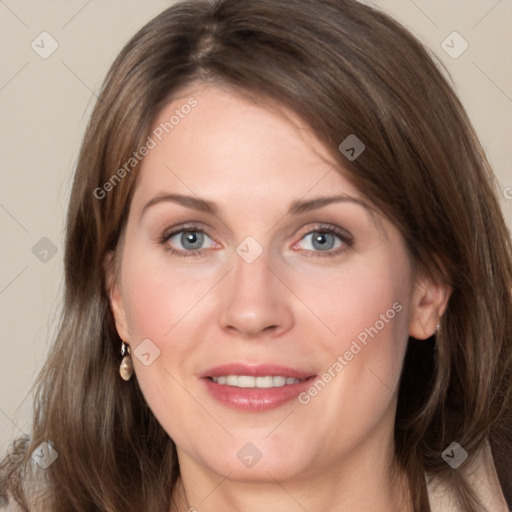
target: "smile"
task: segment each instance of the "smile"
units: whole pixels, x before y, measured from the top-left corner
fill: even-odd
[[[232,409],[254,413],[266,411],[280,407],[291,402],[312,383],[316,377],[311,371],[274,364],[263,364],[229,363],[206,370],[198,375],[204,386],[207,394],[217,402]]]

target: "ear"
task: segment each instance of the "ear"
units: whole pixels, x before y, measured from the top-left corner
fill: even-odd
[[[121,292],[120,279],[116,272],[116,268],[115,253],[112,251],[106,255],[103,265],[105,276],[106,291],[109,298],[109,305],[114,318],[117,331],[121,339],[129,344],[130,337],[127,327],[127,321],[126,314]]]
[[[427,339],[435,333],[442,317],[446,309],[452,291],[450,287],[440,283],[429,277],[423,277],[417,281],[413,290],[410,316],[409,335],[414,338],[419,339]]]

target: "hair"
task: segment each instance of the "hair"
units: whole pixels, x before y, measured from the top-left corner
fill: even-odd
[[[146,141],[157,113],[190,84],[200,82],[226,88],[261,104],[276,103],[298,114],[329,149],[349,180],[401,231],[415,268],[453,290],[432,351],[410,337],[401,378],[395,424],[395,457],[407,476],[415,512],[430,512],[425,472],[447,479],[465,512],[478,512],[480,505],[464,474],[447,466],[440,453],[456,439],[472,457],[489,440],[503,494],[512,503],[512,252],[507,228],[497,199],[494,175],[462,105],[441,70],[422,44],[387,14],[352,0],[189,0],[176,3],[145,25],[124,47],[108,73],[88,125],[78,159],[69,203],[65,252],[65,296],[59,332],[36,383],[32,435],[17,439],[0,467],[0,497],[12,496],[26,511],[47,496],[53,512],[130,511],[168,511],[180,473],[175,445],[148,407],[135,378],[125,383],[119,376],[121,340],[115,328],[107,291],[105,257],[118,250],[137,176],[138,164],[101,200],[94,195]],[[60,456],[46,471],[31,463],[32,451],[48,440]],[[355,161],[349,161],[337,148],[349,134],[355,134],[367,147]]]

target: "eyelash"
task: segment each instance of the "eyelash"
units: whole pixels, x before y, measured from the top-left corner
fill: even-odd
[[[313,233],[332,234],[337,236],[341,241],[343,245],[335,250],[323,251],[302,250],[307,253],[310,253],[309,257],[334,257],[350,249],[353,245],[353,239],[347,232],[336,227],[329,225],[319,224],[302,235],[300,240]],[[208,236],[202,229],[197,226],[183,226],[169,233],[163,233],[157,242],[164,246],[165,251],[170,253],[179,257],[187,257],[201,255],[204,249],[187,251],[180,250],[168,245],[168,241],[175,235],[186,232],[197,232],[202,233]]]

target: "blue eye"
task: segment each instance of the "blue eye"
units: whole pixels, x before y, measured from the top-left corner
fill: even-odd
[[[310,255],[316,257],[323,257],[336,256],[352,247],[353,243],[353,238],[349,233],[334,226],[318,226],[317,228],[305,234],[300,241],[294,246],[300,246],[302,241],[307,242],[300,248]]]
[[[178,233],[179,237],[178,239],[183,248],[190,250],[195,250],[200,248],[204,242],[204,233],[196,231],[182,231],[184,232]],[[171,238],[174,238],[178,235],[173,235],[175,236]]]
[[[171,252],[177,255],[185,257],[200,254],[206,240],[210,240],[212,247],[213,243],[213,240],[201,230],[188,228],[190,229],[182,229],[163,236],[161,239],[161,243]]]
[[[310,245],[316,250],[322,251],[329,250],[335,248],[336,241],[338,244],[336,248],[340,246],[339,237],[332,232],[318,231],[313,231],[304,237],[304,239],[310,238]]]

